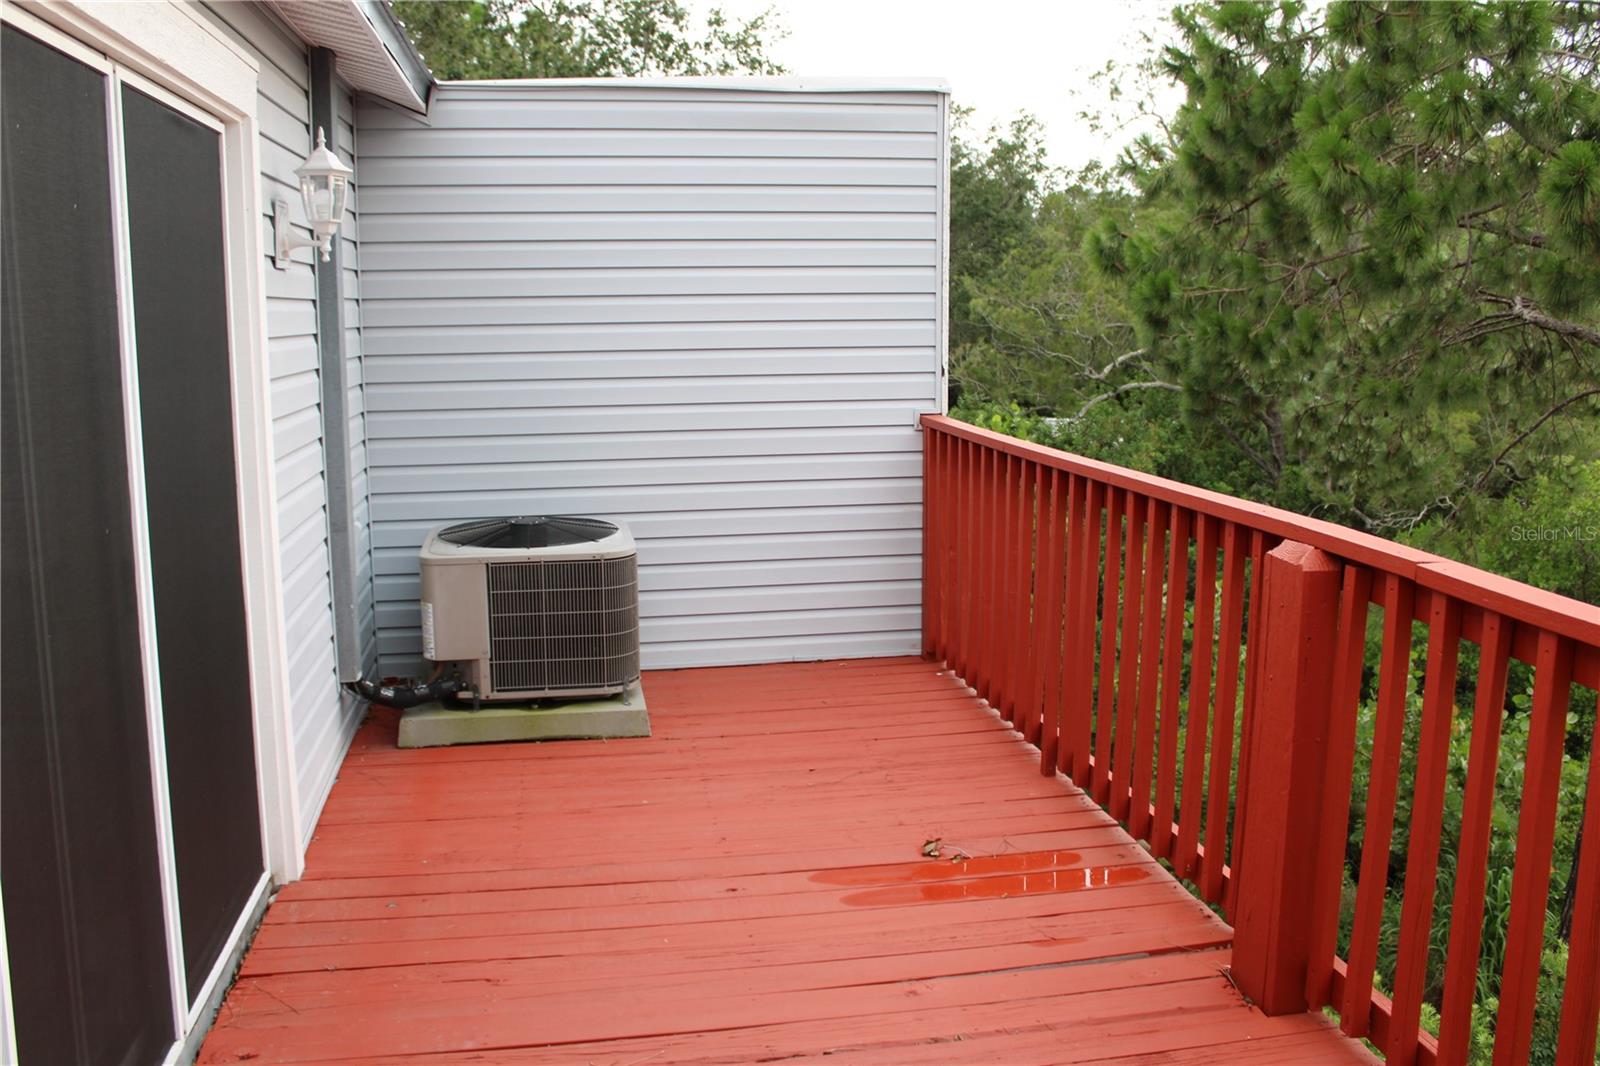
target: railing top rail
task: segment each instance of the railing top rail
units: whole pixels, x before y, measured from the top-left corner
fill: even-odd
[[[1600,608],[1455,561],[1340,525],[1065,452],[977,427],[945,415],[923,414],[922,427],[1059,469],[1284,538],[1307,543],[1339,557],[1412,580],[1419,586],[1595,647],[1600,647]]]

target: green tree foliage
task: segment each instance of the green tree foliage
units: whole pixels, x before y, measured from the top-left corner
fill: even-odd
[[[974,141],[970,127],[970,111],[954,108],[955,134],[952,139],[950,166],[950,332],[953,357],[970,348],[986,331],[972,310],[973,286],[993,276],[1009,254],[1035,231],[1038,201],[1049,179],[1040,124],[1028,114],[1018,117],[1005,130],[991,129],[983,141]]]
[[[1181,387],[1190,417],[1216,426],[1261,472],[1277,502],[1382,529],[1408,528],[1433,513],[1453,514],[1467,498],[1503,492],[1554,454],[1594,455],[1600,385],[1600,6],[1592,3],[1332,3],[1318,22],[1303,3],[1228,3],[1179,9],[1182,43],[1165,54],[1165,69],[1188,89],[1167,147],[1144,144],[1146,164],[1130,172],[1150,203],[1169,207],[1132,221],[1108,214],[1089,237],[1085,249],[1107,275],[1123,280],[1139,341],[1152,352],[1165,379]]]
[[[741,22],[713,7],[702,26],[696,26],[687,9],[676,0],[396,0],[394,8],[436,77],[449,80],[659,75],[711,75],[782,72],[766,51],[781,31],[771,10]]]

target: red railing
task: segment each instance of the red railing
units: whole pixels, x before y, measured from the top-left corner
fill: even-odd
[[[1235,929],[1233,979],[1269,1014],[1334,1006],[1345,1033],[1370,1039],[1394,1063],[1466,1061],[1480,954],[1501,725],[1512,661],[1533,667],[1533,688],[1493,1061],[1525,1063],[1532,1038],[1569,702],[1600,686],[1600,609],[1346,528],[1042,447],[940,416],[925,416],[923,652],[944,663],[1041,750],[1041,771],[1068,776],[1224,912]],[[1600,1012],[1600,845],[1580,846],[1557,1062],[1591,1063]],[[1420,1027],[1438,872],[1452,729],[1471,728],[1437,1040]],[[1374,988],[1411,688],[1413,630],[1427,639],[1413,785],[1392,999]],[[1348,957],[1338,955],[1341,896],[1370,615],[1375,604],[1382,617],[1369,781]],[[1478,649],[1470,725],[1455,721],[1459,671],[1466,646]],[[1585,815],[1592,836],[1600,829],[1600,776],[1591,757]]]

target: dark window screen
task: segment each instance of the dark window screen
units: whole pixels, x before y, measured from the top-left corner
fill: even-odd
[[[219,134],[136,90],[123,88],[123,113],[136,347],[162,700],[185,966],[191,1000],[207,977],[263,870],[242,584],[226,307]]]
[[[0,139],[0,267],[3,404],[0,411],[0,630],[4,633],[0,712],[0,831],[0,866],[20,1059],[32,1063],[147,1063],[159,1061],[174,1038],[158,866],[134,574],[110,207],[105,80],[98,72],[7,26],[0,47],[3,135]]]

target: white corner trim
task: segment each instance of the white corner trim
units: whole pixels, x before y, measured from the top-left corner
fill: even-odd
[[[943,415],[949,414],[949,367],[950,325],[949,318],[950,220],[950,151],[951,143],[950,102],[947,95],[941,102],[939,132],[940,139],[938,158],[941,203],[940,208],[941,227],[938,235],[939,249],[938,271],[939,313],[938,331],[939,358],[936,412]]]

